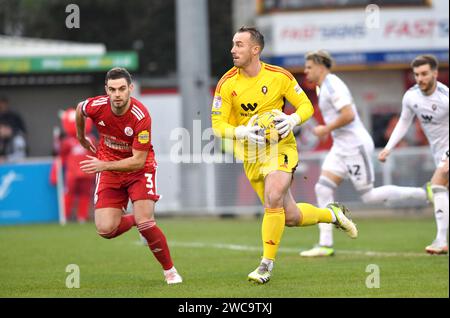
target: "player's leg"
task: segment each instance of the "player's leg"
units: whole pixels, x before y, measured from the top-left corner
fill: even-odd
[[[247,276],[249,280],[260,284],[266,283],[270,280],[273,267],[273,263],[275,259],[285,226],[285,214],[283,204],[285,196],[289,188],[292,178],[292,174],[282,171],[272,171],[265,177],[264,184],[264,213],[262,227],[263,257],[259,266]]]
[[[126,206],[128,201],[128,195],[125,190],[120,187],[120,184],[108,183],[106,184],[99,173],[96,178],[96,186],[94,196],[95,211],[94,214],[95,223],[97,228],[97,233],[101,236],[107,239],[114,238],[126,232],[135,225],[134,215],[123,215],[123,210]]]
[[[435,240],[430,245],[426,247],[426,252],[433,254],[448,254],[448,242],[447,238],[449,223],[449,201],[448,184],[449,168],[448,151],[445,158],[443,157],[431,180],[431,189],[433,197],[434,207],[434,211],[437,227],[437,232]]]
[[[89,178],[82,178],[78,180],[77,185],[78,204],[77,211],[77,221],[82,224],[88,220],[89,214],[90,204],[92,196],[93,180]]]
[[[427,201],[426,189],[419,187],[404,187],[392,185],[388,185],[375,188],[373,187],[374,179],[374,171],[373,164],[371,159],[373,155],[373,147],[369,146],[360,146],[358,149],[358,153],[353,156],[345,156],[345,162],[352,182],[359,193],[361,198],[364,203],[386,203],[390,204],[398,202],[403,202],[409,200],[421,200],[425,205]]]
[[[119,231],[120,225],[121,224],[122,210],[118,208],[100,208],[95,210],[94,214],[95,224],[97,229],[97,233],[104,238],[109,239],[114,238],[126,231]]]
[[[77,221],[80,223],[84,223],[88,220],[91,196],[86,195],[81,193],[78,199],[78,206]]]
[[[327,206],[334,201],[330,201],[325,204],[325,207],[321,208],[308,203],[296,203],[289,188],[284,200],[284,207],[286,215],[286,226],[293,227],[307,226],[314,225],[322,223],[332,223],[336,221],[332,212]]]
[[[69,221],[73,210],[74,209],[75,197],[76,180],[72,178],[67,178],[65,184],[64,202],[65,208],[65,217],[67,221]]]
[[[317,224],[321,225],[326,224],[330,224],[342,229],[352,238],[356,238],[358,234],[356,226],[348,217],[349,211],[344,205],[334,202],[327,203],[326,208],[320,208],[308,203],[295,203],[295,202],[289,189],[289,191],[285,198],[285,206],[286,218],[292,222],[299,219],[298,223],[291,223],[290,226],[307,226]],[[307,251],[302,252],[301,255],[309,257],[320,256],[328,256],[333,255],[334,251],[332,247],[322,246],[319,245]],[[321,244],[323,241],[323,228],[321,228]],[[289,217],[293,214],[301,215],[295,219],[294,217]]]
[[[400,202],[404,202],[410,200],[420,200],[426,203],[427,201],[427,197],[425,189],[418,187],[404,187],[392,185],[387,185],[370,189],[365,192],[360,193],[362,201],[365,203],[385,203],[390,204]]]
[[[163,232],[157,225],[154,217],[155,203],[159,198],[156,191],[156,171],[144,174],[130,181],[128,188],[129,195],[133,203],[133,211],[137,227],[140,233],[145,239],[151,252],[162,266],[166,282],[170,284],[182,283],[182,279],[173,264],[166,238]]]
[[[317,203],[320,208],[325,208],[329,204],[335,201],[334,194],[336,189],[348,173],[344,161],[334,148],[332,148],[325,158],[324,163],[323,161],[321,175],[315,186],[315,190]],[[311,249],[301,252],[300,255],[305,257],[328,256],[334,255],[333,240],[333,224],[322,222],[318,224],[319,228],[319,243]]]
[[[336,189],[343,179],[336,174],[330,171],[324,170],[315,186],[315,190],[318,207],[324,208],[335,201],[334,194]],[[333,223],[324,222],[324,220],[318,223],[319,229],[319,243],[312,248],[301,252],[300,255],[306,257],[330,256],[334,255],[333,240]]]

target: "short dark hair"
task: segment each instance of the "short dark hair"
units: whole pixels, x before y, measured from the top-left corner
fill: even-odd
[[[411,68],[413,68],[428,64],[432,70],[436,70],[438,67],[438,62],[437,58],[433,55],[429,54],[423,54],[425,55],[420,55],[415,58],[411,63]]]
[[[127,80],[128,85],[130,85],[132,81],[132,78],[129,72],[125,68],[119,67],[114,67],[107,72],[105,79],[105,85],[107,85],[108,80],[111,80],[123,78]]]
[[[305,54],[305,60],[311,60],[316,64],[324,65],[327,69],[331,69],[333,65],[333,60],[331,56],[327,51],[323,50],[319,50]]]
[[[264,37],[260,31],[254,27],[252,27],[242,26],[242,27],[238,29],[237,33],[242,33],[246,32],[250,33],[251,39],[255,42],[261,47],[261,52],[263,49],[265,44],[264,39]]]

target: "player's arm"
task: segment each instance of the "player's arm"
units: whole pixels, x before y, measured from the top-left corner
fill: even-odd
[[[232,107],[231,100],[223,93],[224,89],[222,89],[222,94],[216,91],[213,101],[211,113],[211,118],[212,126],[214,133],[217,137],[233,139],[235,138],[235,131],[236,127],[228,123]]]
[[[323,138],[334,130],[345,126],[349,124],[354,120],[355,116],[353,109],[351,104],[348,104],[339,109],[339,116],[332,122],[325,125],[319,125],[314,128],[313,133],[320,138]]]
[[[77,138],[81,145],[86,149],[91,151],[95,153],[96,149],[94,145],[90,139],[86,137],[85,132],[85,117],[88,115],[84,113],[83,108],[87,102],[88,101],[83,101],[85,102],[81,102],[77,105],[76,112],[76,120]]]
[[[228,94],[226,87],[222,87],[220,92],[216,89],[212,107],[211,116],[212,126],[215,136],[223,138],[241,140],[248,140],[253,143],[262,144],[265,142],[263,137],[256,134],[256,132],[260,129],[258,126],[254,126],[254,122],[256,119],[256,115],[251,118],[246,126],[242,125],[237,127],[229,124],[229,120],[232,107],[231,98],[231,94]]]
[[[132,151],[132,156],[127,158],[115,161],[104,161],[100,160],[95,157],[91,156],[87,156],[89,159],[80,162],[81,170],[88,174],[93,173],[104,171],[108,171],[129,172],[136,171],[142,169],[145,165],[146,159],[148,154],[148,150],[137,150],[133,148]]]
[[[276,126],[276,128],[281,136],[281,138],[285,138],[292,131],[295,126],[303,123],[310,119],[314,113],[314,109],[312,104],[306,94],[294,78],[292,80],[288,80],[286,89],[284,95],[285,98],[295,107],[296,111],[291,115],[287,115],[282,112],[278,110],[278,116],[275,117],[275,120],[279,122]]]
[[[400,117],[390,137],[388,142],[382,151],[379,153],[378,158],[380,162],[385,162],[387,158],[390,154],[392,150],[402,139],[406,134],[413,121],[415,115],[409,106],[406,96],[404,96],[402,104],[402,109]]]

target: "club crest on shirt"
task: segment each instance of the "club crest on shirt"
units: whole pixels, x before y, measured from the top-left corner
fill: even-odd
[[[432,105],[432,109],[434,112],[437,108],[437,105],[435,104]]]
[[[145,144],[149,142],[150,138],[150,134],[148,130],[142,130],[138,135],[138,142],[142,144]]]
[[[265,86],[262,86],[261,90],[264,95],[267,94],[268,90],[269,89]]]
[[[133,129],[131,127],[127,127],[124,129],[124,133],[128,136],[129,136],[129,137],[133,135]]]

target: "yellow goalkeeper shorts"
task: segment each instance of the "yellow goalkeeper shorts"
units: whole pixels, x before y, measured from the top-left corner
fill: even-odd
[[[263,204],[264,204],[264,196],[265,178],[271,171],[284,171],[293,174],[298,164],[298,155],[296,143],[286,145],[283,145],[278,148],[278,152],[263,162],[250,162],[244,161],[244,170],[249,181]]]

